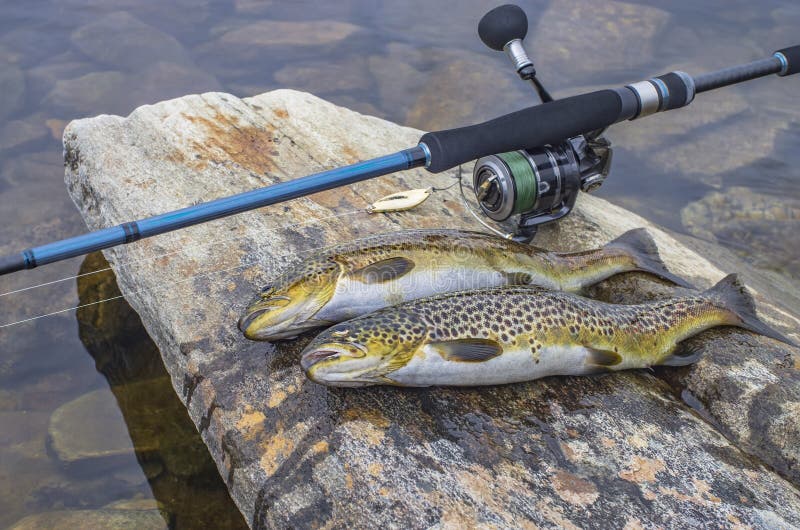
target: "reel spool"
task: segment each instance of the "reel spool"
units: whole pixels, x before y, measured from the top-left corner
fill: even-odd
[[[571,212],[579,190],[590,191],[601,185],[608,172],[611,156],[610,146],[605,142],[588,142],[582,137],[577,137],[556,146],[549,146],[485,156],[476,161],[473,171],[472,186],[481,212],[495,222],[502,224],[511,224],[510,233],[504,236],[528,243],[534,236],[539,225],[559,220]]]

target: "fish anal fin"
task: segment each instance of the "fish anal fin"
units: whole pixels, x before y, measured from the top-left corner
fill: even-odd
[[[658,362],[659,365],[672,366],[683,366],[695,363],[702,357],[704,350],[698,345],[680,341],[672,352]]]
[[[404,257],[393,257],[371,263],[363,267],[352,272],[351,275],[354,279],[363,283],[372,284],[384,283],[390,281],[400,278],[409,272],[414,268],[415,264],[412,260]]]
[[[448,361],[461,362],[482,362],[487,361],[503,353],[503,349],[501,345],[495,341],[488,339],[456,339],[431,343],[430,347],[436,351],[442,358]]]
[[[588,352],[586,360],[586,364],[592,368],[607,369],[611,369],[622,362],[622,357],[618,352],[586,346]]]

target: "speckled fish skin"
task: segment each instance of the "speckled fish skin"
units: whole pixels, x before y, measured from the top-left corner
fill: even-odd
[[[601,249],[575,253],[555,253],[483,233],[458,230],[409,230],[369,237],[321,251],[285,272],[259,294],[247,308],[238,325],[247,337],[253,340],[272,340],[292,337],[305,330],[336,323],[399,303],[444,293],[509,285],[533,285],[574,292],[621,272],[638,270],[652,273],[680,285],[687,285],[683,280],[671,274],[660,260],[655,243],[643,228],[627,232]]]
[[[572,294],[528,287],[508,287],[479,291],[455,293],[399,305],[339,324],[323,332],[303,352],[301,364],[308,377],[318,383],[333,386],[364,386],[381,384],[405,386],[453,385],[458,386],[492,385],[525,381],[553,375],[581,375],[661,365],[684,365],[696,361],[702,352],[679,348],[680,342],[709,328],[717,326],[737,326],[792,344],[789,340],[757,319],[752,299],[733,274],[707,291],[696,295],[637,305],[615,305],[588,299]]]

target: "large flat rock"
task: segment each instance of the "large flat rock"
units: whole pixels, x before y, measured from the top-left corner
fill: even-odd
[[[417,169],[153,238],[106,252],[122,291],[160,349],[175,389],[188,408],[238,506],[253,528],[328,526],[457,527],[476,523],[514,527],[590,525],[687,527],[745,525],[772,527],[800,525],[800,495],[791,481],[798,482],[798,404],[800,400],[797,351],[738,330],[715,330],[695,338],[707,354],[695,367],[579,378],[567,377],[481,389],[330,389],[307,382],[298,365],[298,353],[309,337],[276,346],[244,340],[235,323],[251,295],[288,263],[296,262],[313,249],[373,233],[415,227],[481,228],[464,210],[456,188],[438,192],[414,211],[370,216],[363,207],[385,194],[408,188],[449,185],[453,173],[434,176]],[[334,106],[309,94],[280,90],[245,99],[219,93],[195,95],[140,108],[126,118],[104,116],[72,122],[64,132],[67,187],[91,229],[103,227],[414,146],[421,132]],[[583,195],[573,217],[541,232],[537,244],[567,251],[594,247],[632,227],[649,226],[670,268],[704,288],[723,276],[710,249],[703,257],[638,216],[600,199]],[[753,274],[747,274],[767,321],[797,338],[796,300]],[[642,275],[633,274],[599,285],[594,295],[620,301],[669,296],[674,289]]]

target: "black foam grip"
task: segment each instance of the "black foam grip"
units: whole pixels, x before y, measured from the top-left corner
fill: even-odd
[[[436,173],[447,170],[460,164],[487,155],[559,143],[570,137],[609,126],[622,118],[622,104],[620,96],[613,90],[602,90],[550,102],[505,115],[483,123],[460,128],[428,133],[422,136],[419,143],[424,143],[430,151],[429,171]]]
[[[687,105],[687,94],[688,90],[685,81],[678,75],[673,72],[658,77],[666,86],[669,94],[667,104],[660,110],[671,110]]]
[[[2,275],[18,271],[27,268],[27,262],[22,254],[16,254],[0,257],[0,275]]]
[[[800,72],[800,45],[785,48],[777,51],[777,53],[781,53],[787,60],[788,64],[788,69],[784,75],[789,75],[794,74]]]
[[[502,51],[505,45],[509,42],[515,39],[524,39],[527,33],[528,27],[527,17],[521,8],[512,4],[506,4],[493,9],[486,14],[480,21],[478,27],[478,33],[481,40],[490,48],[495,50]]]

